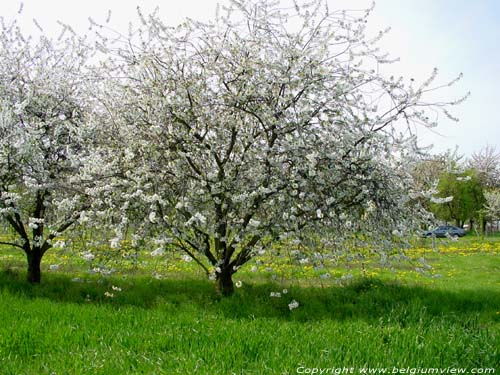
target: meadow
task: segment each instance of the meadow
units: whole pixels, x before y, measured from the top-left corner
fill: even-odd
[[[261,262],[249,264],[234,275],[239,287],[232,297],[219,298],[214,292],[213,282],[200,273],[193,263],[170,257],[135,256],[132,251],[121,258],[120,265],[112,259],[94,259],[91,263],[64,250],[55,249],[44,257],[42,283],[34,286],[26,283],[24,259],[20,253],[5,247],[0,248],[0,374],[284,374],[329,372],[360,373],[368,370],[391,373],[435,368],[450,371],[463,369],[467,373],[491,373],[500,371],[500,238],[483,239],[468,236],[457,241],[439,240],[435,249],[428,240],[420,240],[407,254],[414,260],[424,258],[431,268],[416,273],[411,262],[396,265],[391,269],[382,268],[370,259],[332,266],[295,265],[287,256],[264,255]]]

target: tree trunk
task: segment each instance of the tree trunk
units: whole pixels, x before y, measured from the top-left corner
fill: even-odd
[[[232,279],[232,275],[231,273],[227,271],[223,271],[223,272],[217,274],[216,285],[215,284],[217,294],[223,296],[229,296],[233,294],[234,292],[234,284]]]
[[[27,277],[28,282],[34,284],[39,284],[41,281],[41,262],[42,256],[40,250],[36,249],[37,250],[32,250],[27,253],[28,268]]]

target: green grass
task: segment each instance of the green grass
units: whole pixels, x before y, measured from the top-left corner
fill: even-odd
[[[403,266],[391,271],[376,268],[367,279],[354,267],[354,280],[341,287],[333,281],[323,280],[310,288],[311,280],[266,281],[268,276],[245,271],[240,274],[243,285],[232,297],[219,299],[215,296],[212,282],[180,272],[161,280],[140,275],[120,274],[104,278],[79,272],[80,282],[71,281],[79,267],[70,264],[56,272],[45,271],[41,286],[27,285],[21,259],[4,258],[0,279],[0,374],[114,374],[295,374],[299,366],[319,368],[354,367],[356,372],[362,367],[463,368],[494,368],[500,372],[500,256],[494,244],[474,239],[464,239],[457,243],[445,243],[439,252],[429,250],[427,242],[414,250],[416,257],[425,256],[434,268],[429,276],[423,276]],[[289,289],[281,298],[271,298],[270,293]],[[294,300],[299,301],[299,308],[290,311],[287,304]]]

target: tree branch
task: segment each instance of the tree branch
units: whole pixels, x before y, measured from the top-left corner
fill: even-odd
[[[20,245],[15,243],[7,242],[0,241],[0,245],[7,245],[16,247],[20,248],[24,250],[24,247]]]

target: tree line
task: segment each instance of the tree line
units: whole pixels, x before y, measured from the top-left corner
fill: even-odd
[[[497,223],[500,218],[500,153],[495,146],[489,145],[474,153],[467,159],[455,152],[447,152],[440,155],[435,155],[420,162],[414,170],[414,177],[419,185],[436,191],[436,197],[443,199],[447,197],[453,197],[446,202],[434,203],[430,200],[426,205],[427,209],[435,214],[437,219],[462,227],[466,226],[469,230],[479,233],[485,233],[488,229],[497,228]]]

